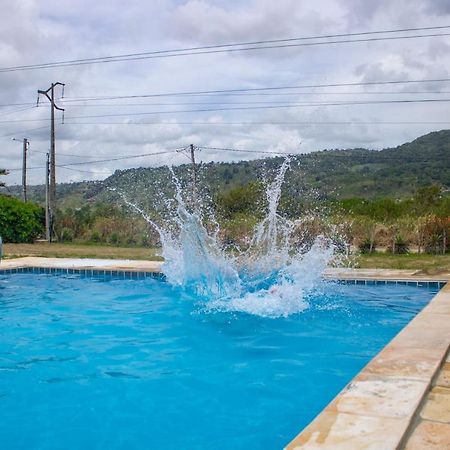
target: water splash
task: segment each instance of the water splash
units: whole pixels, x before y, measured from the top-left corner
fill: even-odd
[[[335,248],[330,239],[320,236],[316,237],[311,245],[293,249],[291,238],[296,223],[281,216],[278,211],[282,187],[286,173],[290,166],[290,160],[286,159],[280,167],[272,183],[267,186],[266,192],[267,208],[266,215],[256,228],[247,250],[233,257],[231,252],[226,252],[218,237],[218,228],[211,232],[206,228],[202,206],[198,199],[191,199],[189,207],[184,197],[190,194],[185,192],[175,174],[171,171],[174,185],[176,190],[175,196],[176,206],[174,213],[169,217],[164,226],[158,224],[138,206],[129,201],[120,193],[124,201],[144,218],[159,233],[164,261],[162,269],[169,283],[194,291],[204,302],[206,311],[238,311],[268,317],[285,317],[291,314],[300,312],[308,307],[305,293],[316,285],[320,280],[323,272],[333,257]]]

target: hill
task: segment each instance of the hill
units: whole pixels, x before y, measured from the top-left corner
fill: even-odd
[[[397,147],[377,151],[360,148],[342,150],[336,149],[320,151],[293,157],[284,188],[286,193],[292,198],[299,198],[307,192],[314,192],[316,197],[325,199],[359,197],[368,198],[389,197],[400,198],[412,195],[420,187],[432,184],[438,184],[446,190],[450,189],[450,129],[430,133]],[[159,195],[173,189],[168,181],[170,174],[167,168],[163,167],[119,170],[102,182],[96,181],[62,184],[58,184],[58,196],[60,207],[77,207],[87,202],[94,202],[106,199],[112,195],[107,188],[117,188],[125,191],[130,198],[147,198],[150,205]],[[281,163],[282,157],[227,163],[210,163],[201,165],[201,181],[212,195],[263,177],[265,173],[273,172]],[[29,197],[42,204],[45,199],[45,186],[29,186]],[[188,179],[190,169],[188,165],[177,166],[176,172],[183,179]],[[13,195],[20,195],[20,188],[16,186],[8,188]]]

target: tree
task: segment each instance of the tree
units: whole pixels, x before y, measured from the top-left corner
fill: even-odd
[[[30,202],[25,203],[18,199],[0,195],[0,234],[5,242],[10,242],[19,243],[26,242],[31,243],[44,232],[44,209]]]
[[[222,216],[226,218],[231,218],[237,214],[246,214],[257,217],[261,215],[261,202],[263,198],[263,187],[261,183],[257,182],[251,182],[243,186],[239,186],[220,194],[217,198],[217,202],[218,208]]]
[[[5,169],[0,169],[0,176],[5,175],[9,174],[8,173]],[[4,187],[5,185],[5,183],[0,181],[0,187]]]

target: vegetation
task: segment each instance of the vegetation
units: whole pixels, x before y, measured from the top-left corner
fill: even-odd
[[[403,261],[407,261],[410,253],[444,254],[449,251],[450,215],[450,168],[448,162],[450,151],[450,129],[426,135],[396,148],[374,151],[364,149],[328,150],[298,156],[291,159],[291,170],[287,173],[280,204],[280,213],[297,221],[296,237],[306,240],[322,232],[340,234],[367,258],[374,258],[380,250],[388,252],[393,259],[405,255]],[[128,247],[153,247],[159,244],[155,231],[137,214],[129,221],[132,212],[113,190],[119,190],[154,217],[166,206],[164,199],[174,197],[174,185],[166,181],[171,175],[166,167],[119,170],[102,182],[86,182],[58,185],[58,211],[55,227],[57,239],[66,244],[84,243]],[[221,237],[225,243],[245,245],[256,223],[261,219],[266,202],[262,180],[274,174],[281,162],[281,157],[261,160],[204,164],[200,173],[200,189],[209,196],[222,230]],[[188,189],[191,178],[190,166],[177,166],[176,171],[181,183]],[[40,202],[44,200],[44,186],[29,187],[29,195]],[[11,191],[20,196],[20,188],[11,187]]]
[[[421,270],[429,274],[434,274],[443,271],[449,271],[450,265],[450,254],[442,255],[418,254],[414,254],[394,255],[386,253],[377,253],[379,252],[368,255],[361,255],[357,261],[357,266],[360,268],[396,269]]]
[[[75,209],[69,208],[63,211],[58,212],[55,227],[55,231],[59,241],[68,243],[73,241],[116,245],[149,247],[154,246],[158,243],[158,237],[155,233],[143,219],[137,216],[130,220],[130,211],[112,204],[99,203],[95,205],[86,205],[80,208]]]
[[[163,259],[157,254],[157,250],[153,248],[121,247],[97,244],[74,244],[56,243],[38,242],[34,244],[4,244],[4,251],[5,257],[12,258],[27,256],[67,258],[89,258],[112,259],[154,260],[157,261]]]
[[[0,167],[0,176],[8,175],[6,174],[8,173],[5,169],[1,169]],[[5,183],[0,181],[0,187],[5,187]]]
[[[44,212],[42,208],[35,204],[31,203],[25,203],[15,198],[3,196],[0,196],[0,234],[4,242],[32,242],[43,232],[44,222]]]
[[[411,197],[421,186],[438,185],[446,189],[450,189],[450,167],[448,161],[450,150],[450,129],[428,134],[403,145],[378,151],[364,149],[326,150],[297,156],[292,159],[291,168],[286,177],[285,192],[294,203],[301,203],[312,190],[316,199],[351,198],[357,197],[371,199],[385,197],[398,198]],[[115,196],[106,188],[110,187],[125,190],[134,199],[144,196],[148,199],[156,199],[158,192],[169,193],[170,187],[166,180],[170,177],[169,169],[162,167],[119,170],[102,182],[91,181],[58,185],[58,199],[60,208],[78,208],[87,202],[106,202]],[[280,165],[281,157],[231,163],[214,163],[202,164],[202,185],[207,186],[213,196],[238,186],[243,186],[253,181],[263,179],[265,173],[273,171]],[[28,193],[31,198],[42,205],[45,199],[45,186],[29,186]],[[183,180],[189,176],[189,165],[182,165],[177,168],[177,173]],[[10,187],[11,192],[20,197],[20,187]]]
[[[400,200],[385,198],[376,200],[356,199],[347,199],[333,204],[338,210],[337,216],[342,220],[351,221],[353,242],[364,253],[371,253],[376,251],[377,247],[383,247],[392,253],[408,253],[413,246],[418,253],[426,252],[438,254],[448,252],[450,247],[449,239],[450,227],[450,196],[444,194],[439,186],[427,186],[419,189],[413,197]]]

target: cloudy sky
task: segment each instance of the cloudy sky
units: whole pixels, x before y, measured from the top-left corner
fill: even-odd
[[[57,113],[57,165],[70,164],[57,170],[57,182],[104,178],[117,169],[185,162],[185,156],[174,152],[165,154],[100,163],[92,161],[177,149],[192,143],[198,146],[286,152],[307,152],[329,148],[366,147],[376,149],[397,145],[431,131],[450,127],[450,102],[422,103],[322,105],[316,103],[450,98],[450,83],[436,83],[291,89],[235,94],[151,97],[102,100],[91,97],[126,96],[196,91],[381,81],[450,78],[450,36],[268,49],[252,51],[228,52],[5,72],[1,68],[60,61],[230,43],[373,31],[450,25],[450,2],[446,0],[405,0],[368,2],[364,0],[245,0],[239,1],[215,0],[129,0],[125,3],[117,0],[19,0],[2,3],[0,22],[0,140],[0,166],[12,170],[5,180],[9,184],[20,183],[21,145],[13,138],[30,140],[29,181],[42,184],[44,159],[49,147],[49,106],[44,98],[36,109],[37,89],[47,89],[53,81],[66,83],[64,98],[57,103],[65,108],[65,123],[61,125],[61,114]],[[203,161],[249,158],[257,155],[205,149],[198,153]],[[450,28],[420,33],[450,33]]]

